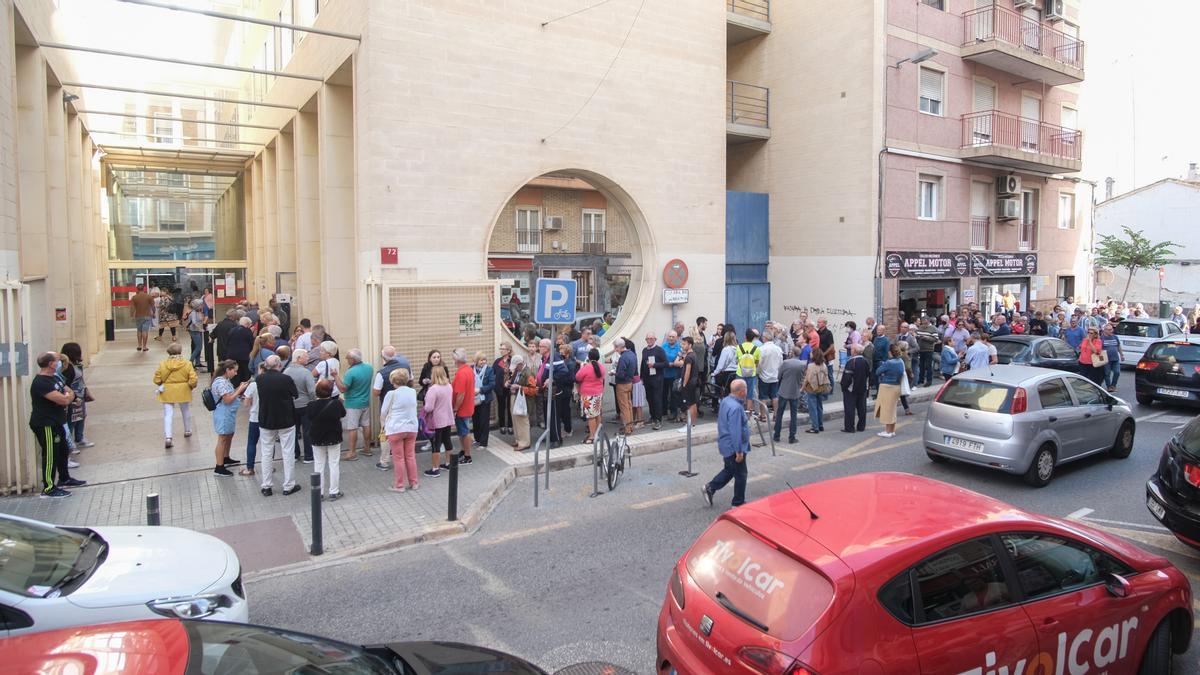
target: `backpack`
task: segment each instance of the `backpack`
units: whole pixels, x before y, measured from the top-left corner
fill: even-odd
[[[202,390],[201,398],[204,406],[209,412],[217,410],[218,405],[214,395],[210,387],[207,387]]]
[[[818,391],[815,393],[822,395],[830,394],[832,391],[832,385],[829,379],[828,373],[826,367],[821,367],[816,378]]]
[[[752,345],[749,351],[744,351],[744,345],[739,345],[737,350],[738,356],[737,362],[738,370],[738,374],[743,377],[753,376],[756,372],[758,347]]]

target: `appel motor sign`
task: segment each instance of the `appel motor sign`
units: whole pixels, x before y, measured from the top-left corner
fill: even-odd
[[[926,252],[894,251],[887,253],[885,260],[885,271],[888,278],[942,278],[967,276],[970,268],[970,259],[964,252]]]

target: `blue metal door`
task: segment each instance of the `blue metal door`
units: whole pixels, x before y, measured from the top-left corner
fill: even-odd
[[[770,285],[767,274],[769,259],[769,198],[768,194],[728,191],[727,196],[726,233],[726,324],[732,323],[740,336],[747,327],[761,327],[770,315]]]

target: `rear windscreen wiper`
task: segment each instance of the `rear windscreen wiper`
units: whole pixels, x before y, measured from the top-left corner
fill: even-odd
[[[759,629],[765,633],[769,632],[768,627],[764,624],[750,616],[746,613],[735,606],[723,592],[716,592],[716,600],[726,609],[740,618]]]

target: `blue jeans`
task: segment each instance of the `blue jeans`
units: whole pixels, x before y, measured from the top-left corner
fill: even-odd
[[[774,425],[774,440],[779,441],[782,428],[782,420],[785,411],[790,411],[789,432],[789,442],[795,441],[797,430],[797,417],[799,405],[799,399],[794,399],[780,398],[778,401]]]
[[[706,484],[704,489],[710,493],[714,493],[727,485],[731,479],[734,483],[734,495],[731,503],[734,507],[742,505],[745,500],[745,490],[747,479],[747,472],[748,454],[745,454],[741,463],[736,461],[735,456],[723,457],[724,463],[722,470],[716,474],[710,482]]]
[[[245,467],[250,470],[254,469],[257,447],[260,435],[260,430],[258,422],[249,422],[247,440]]]
[[[203,349],[203,332],[193,331],[190,332],[192,349],[190,360],[193,365],[198,367],[200,364],[200,359]]]
[[[919,352],[918,373],[916,374],[917,384],[929,386],[933,383],[933,352]]]
[[[1112,359],[1104,366],[1104,384],[1108,387],[1116,387],[1120,376],[1120,363]]]
[[[823,430],[823,395],[811,393],[805,393],[809,413],[811,429],[818,431]]]

